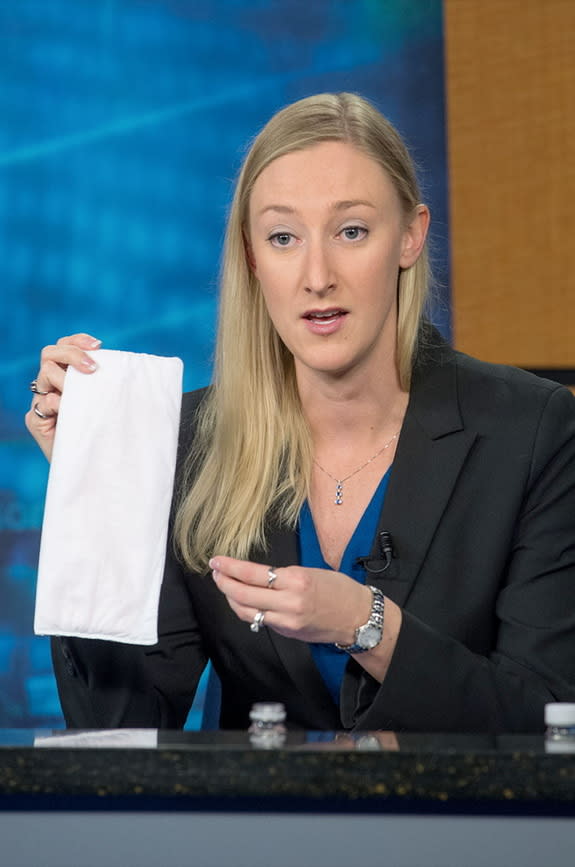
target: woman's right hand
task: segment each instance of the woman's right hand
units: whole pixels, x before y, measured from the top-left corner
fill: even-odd
[[[25,416],[26,426],[47,458],[51,459],[53,445],[66,368],[70,365],[80,372],[88,374],[92,373],[97,369],[97,365],[85,350],[97,350],[101,345],[101,341],[87,334],[76,334],[71,336],[60,338],[56,344],[44,347],[41,353],[40,368],[35,381],[37,390],[33,395],[30,409]],[[44,414],[45,418],[41,417],[38,413]]]

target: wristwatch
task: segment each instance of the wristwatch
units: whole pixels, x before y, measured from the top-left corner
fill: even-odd
[[[372,593],[372,606],[370,616],[367,622],[356,629],[353,643],[349,645],[335,644],[338,649],[351,654],[358,654],[375,648],[381,640],[383,635],[384,615],[384,595],[378,588],[368,585]]]

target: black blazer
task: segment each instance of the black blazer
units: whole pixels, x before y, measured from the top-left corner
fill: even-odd
[[[403,623],[389,671],[381,686],[350,658],[342,686],[340,708],[334,704],[305,644],[265,629],[256,634],[232,612],[210,577],[185,573],[169,548],[160,606],[158,646],[147,648],[83,639],[53,639],[53,657],[63,709],[69,727],[182,727],[206,659],[210,658],[222,682],[221,727],[245,729],[252,701],[283,700],[290,725],[312,729],[389,729],[399,731],[535,731],[543,728],[543,707],[547,701],[575,701],[575,399],[567,389],[513,368],[485,364],[456,352],[434,334],[418,356],[412,389],[378,529],[391,533],[394,555],[388,570],[367,579],[403,608]],[[267,551],[254,551],[250,559],[280,567],[298,562],[296,533],[271,525]],[[193,414],[204,392],[184,396],[181,443],[184,454],[193,435]],[[376,534],[372,557],[381,558]]]

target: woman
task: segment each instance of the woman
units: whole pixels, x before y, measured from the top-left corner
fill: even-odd
[[[429,274],[425,244],[430,212],[421,202],[412,162],[397,132],[366,100],[351,94],[324,94],[299,101],[278,113],[255,139],[240,174],[229,220],[223,267],[215,385],[184,397],[173,541],[168,551],[159,618],[160,643],[151,649],[74,639],[54,639],[53,656],[66,721],[75,726],[183,726],[199,676],[209,657],[222,683],[221,727],[245,729],[252,701],[283,700],[290,725],[313,729],[353,728],[433,731],[525,731],[542,729],[544,703],[575,698],[575,400],[566,389],[514,369],[484,364],[451,350],[422,318]],[[78,334],[44,350],[28,427],[49,457],[66,365],[89,373],[93,338]]]

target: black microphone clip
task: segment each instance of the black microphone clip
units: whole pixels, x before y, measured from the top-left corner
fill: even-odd
[[[356,563],[362,567],[371,574],[380,574],[386,571],[389,567],[393,558],[395,555],[392,542],[392,537],[389,532],[384,530],[379,532],[379,546],[381,558],[377,559],[370,556],[357,558]]]

